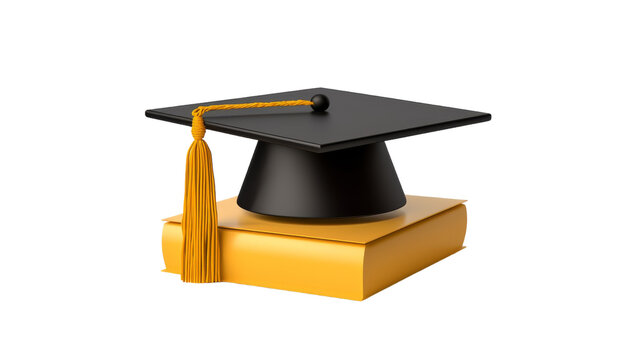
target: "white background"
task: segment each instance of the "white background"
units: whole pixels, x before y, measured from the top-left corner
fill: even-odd
[[[105,2],[4,2],[0,10],[1,47],[0,214],[0,358],[218,358],[489,358],[642,358],[642,293],[641,176],[642,14],[636,1],[540,1],[529,4],[513,1],[385,2],[280,1],[248,2]],[[181,212],[185,155],[192,138],[188,128],[143,117],[146,109],[319,86],[489,112],[492,122],[387,142],[405,193],[468,199],[469,223],[465,250],[361,302],[232,284],[184,284],[175,276],[162,273],[161,218]],[[255,144],[252,140],[210,132],[205,137],[213,150],[218,199],[237,195]]]

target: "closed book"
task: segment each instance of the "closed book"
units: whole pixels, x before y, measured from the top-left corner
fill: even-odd
[[[466,230],[467,215],[463,200],[415,196],[407,195],[407,205],[397,210],[376,216],[330,219],[300,219],[260,215],[243,210],[237,205],[236,197],[217,202],[221,253],[221,271],[222,281],[356,300],[362,300],[397,282],[462,249]],[[182,245],[181,214],[165,220],[162,239],[163,253],[167,272],[180,274]]]

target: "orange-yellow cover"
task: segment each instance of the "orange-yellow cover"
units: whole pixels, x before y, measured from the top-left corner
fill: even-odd
[[[407,205],[393,212],[375,216],[343,219],[300,219],[269,217],[248,212],[238,207],[235,197],[218,202],[219,230],[222,255],[221,262],[222,281],[295,291],[358,300],[362,300],[375,293],[461,249],[466,229],[466,209],[460,200],[414,196],[407,195]],[[182,239],[180,222],[181,214],[167,219],[163,231],[163,251],[167,272],[180,274]]]

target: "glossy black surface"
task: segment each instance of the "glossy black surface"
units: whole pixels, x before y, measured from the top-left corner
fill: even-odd
[[[237,200],[239,206],[252,212],[269,215],[304,218],[330,218],[371,215],[378,214],[398,209],[406,203],[406,199],[386,147],[383,142],[324,153],[315,153],[259,141]]]
[[[315,94],[310,100],[314,103],[311,106],[312,109],[317,112],[323,112],[327,110],[329,108],[330,104],[328,97],[322,94]]]
[[[204,117],[206,128],[213,130],[314,152],[320,153],[380,142],[387,140],[467,125],[490,120],[491,114],[380,97],[322,88],[310,89],[281,93],[156,109],[146,111],[146,116],[190,126],[192,120],[191,111],[201,105],[265,101],[296,100],[307,100],[316,94],[323,94],[329,98],[330,106],[326,112],[315,112],[308,106],[262,108],[207,112]]]

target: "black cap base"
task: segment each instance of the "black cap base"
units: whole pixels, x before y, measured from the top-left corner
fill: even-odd
[[[267,215],[301,218],[332,218],[374,215],[395,210],[405,205],[406,199],[384,141],[376,143],[340,150],[323,153],[315,153],[259,140],[237,200],[238,206],[252,212]]]

